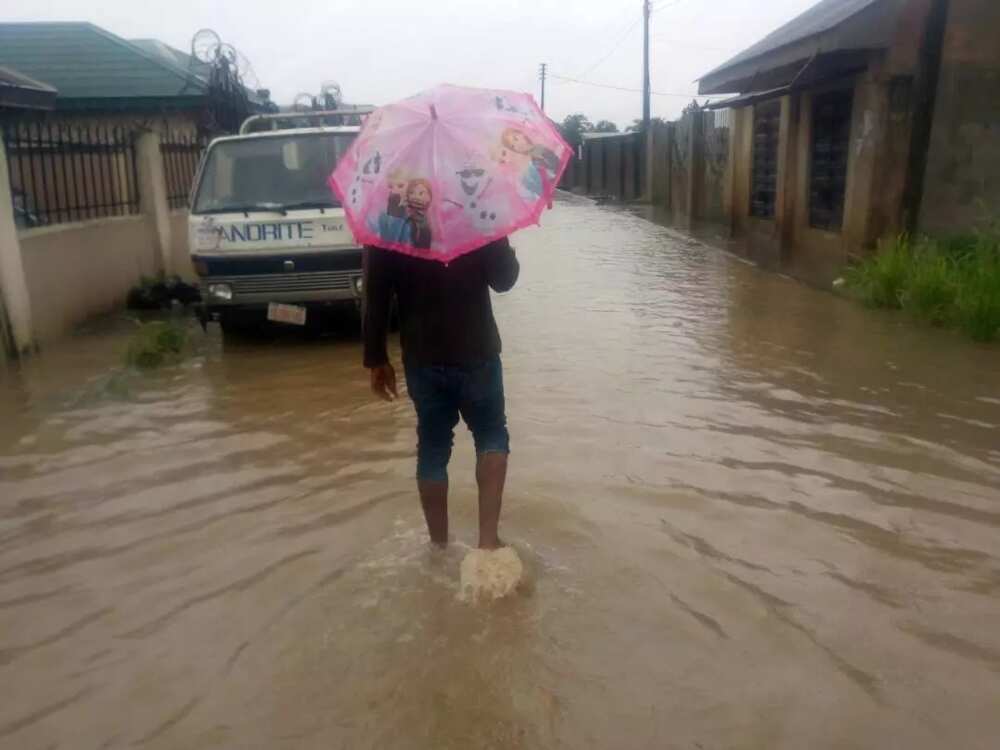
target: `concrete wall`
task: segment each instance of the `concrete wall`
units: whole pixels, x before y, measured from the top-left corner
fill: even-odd
[[[651,171],[651,192],[650,201],[657,206],[668,206],[670,202],[670,175],[671,169],[670,152],[674,126],[669,123],[655,123],[653,127],[653,137],[651,161],[649,167]]]
[[[14,224],[5,153],[0,152],[0,309],[4,310],[0,348],[15,356],[69,332],[86,319],[121,306],[130,288],[144,276],[179,273],[190,279],[192,273],[187,251],[186,211],[169,211],[159,137],[155,132],[145,132],[137,139],[136,154],[140,211],[136,214],[18,230]]]
[[[647,175],[645,141],[643,134],[631,132],[606,136],[585,138],[582,148],[583,158],[570,163],[560,187],[602,197],[611,197],[623,200],[639,200],[646,188]]]
[[[36,340],[43,342],[58,338],[87,318],[111,311],[122,304],[130,288],[144,276],[155,276],[162,268],[158,252],[144,217],[139,215],[52,226],[23,231],[19,238],[31,304],[31,313]]]
[[[691,118],[682,118],[674,123],[669,156],[670,167],[669,182],[670,202],[668,206],[671,222],[680,227],[689,227],[691,223],[691,193],[690,189],[691,173]]]
[[[944,37],[922,201],[919,216],[919,228],[927,232],[942,233],[968,230],[990,213],[994,219],[1000,212],[1000,36],[1000,3],[995,0],[950,0]]]
[[[703,177],[699,182],[699,217],[706,221],[721,223],[727,222],[731,209],[730,171],[731,131],[732,110],[720,110],[718,111],[705,113],[702,135],[703,146]]]
[[[190,283],[195,283],[197,279],[191,263],[188,242],[188,209],[172,211],[169,218],[170,226],[172,267],[173,273]]]
[[[622,156],[621,142],[617,139],[600,139],[601,147],[605,150],[606,168],[604,190],[607,195],[622,199],[623,174],[624,166]]]

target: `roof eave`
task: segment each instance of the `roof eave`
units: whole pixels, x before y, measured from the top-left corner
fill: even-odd
[[[205,97],[201,95],[191,95],[187,96],[159,97],[59,97],[55,108],[61,111],[102,112],[121,112],[125,111],[166,112],[181,111],[204,107]]]
[[[733,94],[747,91],[745,82],[758,77],[763,74],[805,61],[834,46],[830,43],[833,32],[826,32],[801,40],[727,67],[719,68],[698,80],[700,95]]]
[[[0,82],[0,109],[5,108],[27,110],[39,110],[48,111],[55,109],[56,99],[56,92],[25,87],[6,85]]]
[[[778,69],[803,63],[813,57],[825,54],[852,53],[888,48],[891,35],[891,22],[897,10],[896,3],[878,2],[868,5],[825,30],[799,38],[779,47],[764,51],[750,58],[731,63],[724,63],[699,79],[699,95],[744,93],[752,89],[746,88],[748,81],[752,81],[755,90],[759,80]],[[763,85],[768,88],[781,85],[776,76],[770,76],[770,80]]]

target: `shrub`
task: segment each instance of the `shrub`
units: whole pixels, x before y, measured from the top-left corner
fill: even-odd
[[[921,243],[910,256],[910,260],[902,286],[900,297],[903,309],[932,324],[940,325],[951,321],[958,287],[954,261],[948,255],[937,252],[933,245],[926,243]]]
[[[865,304],[874,307],[897,308],[901,306],[901,296],[911,255],[908,239],[904,236],[881,248],[877,254],[848,269],[845,276],[848,287],[854,291]]]
[[[1000,259],[987,253],[978,253],[974,260],[963,271],[955,303],[955,320],[959,327],[974,339],[980,341],[993,341],[1000,332]]]
[[[183,351],[187,342],[187,330],[176,322],[155,321],[140,325],[135,335],[129,343],[126,353],[126,362],[131,366],[142,368],[150,368],[158,366],[171,359],[177,358]]]
[[[865,304],[876,307],[902,308],[917,318],[936,325],[955,325],[978,341],[990,341],[1000,335],[1000,226],[990,225],[985,229],[972,233],[940,239],[922,238],[915,240],[903,236],[880,248],[878,253],[846,270],[844,277],[847,288]]]

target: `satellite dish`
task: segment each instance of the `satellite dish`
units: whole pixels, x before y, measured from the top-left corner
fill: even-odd
[[[302,92],[296,95],[293,101],[293,109],[297,111],[304,111],[312,109],[314,100],[311,94]]]
[[[339,101],[342,93],[340,85],[334,81],[324,81],[321,86],[320,93],[323,97],[328,95]]]
[[[319,98],[324,109],[332,109],[340,105],[341,97],[341,89],[339,84],[333,81],[324,81],[321,86]]]
[[[248,58],[241,52],[237,50],[235,63],[237,71],[244,85],[251,90],[256,90],[261,88],[260,82]]]
[[[233,45],[226,43],[221,43],[217,49],[217,59],[223,59],[231,65],[236,65],[239,55],[239,53]]]
[[[191,44],[191,53],[194,58],[203,63],[210,64],[214,62],[218,53],[221,43],[221,39],[217,33],[211,29],[206,28],[198,31],[194,34]]]

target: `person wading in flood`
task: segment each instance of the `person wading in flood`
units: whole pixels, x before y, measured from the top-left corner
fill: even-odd
[[[392,296],[396,295],[400,320],[402,354],[407,387],[418,417],[417,476],[419,495],[432,542],[442,546],[448,543],[448,467],[453,443],[453,430],[461,416],[473,434],[477,455],[476,476],[479,492],[479,548],[490,549],[501,547],[498,526],[509,455],[501,359],[501,341],[491,307],[490,289],[503,293],[512,289],[519,275],[519,263],[506,237],[458,258],[447,265],[370,246],[366,250],[364,333],[364,366],[370,370],[371,388],[377,396],[389,402],[398,396],[395,371],[388,357],[386,342]]]

